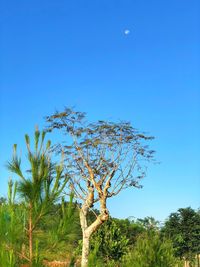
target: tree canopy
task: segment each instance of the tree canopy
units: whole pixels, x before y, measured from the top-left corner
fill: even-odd
[[[107,207],[107,199],[118,194],[123,190],[129,187],[134,187],[141,188],[140,180],[145,177],[147,167],[146,163],[153,160],[154,151],[149,149],[148,142],[154,138],[137,130],[128,122],[113,122],[101,120],[91,123],[86,120],[86,114],[67,108],[62,112],[58,112],[46,118],[48,125],[47,130],[51,132],[55,130],[61,130],[65,136],[65,142],[59,143],[52,150],[64,155],[65,159],[65,170],[68,177],[70,177],[70,186],[79,202],[81,203],[80,218],[81,226],[83,234],[82,267],[88,266],[89,244],[90,237],[109,217],[109,211]],[[93,207],[95,203],[99,203],[100,214],[96,215],[96,219],[89,226],[87,219],[89,210]]]
[[[153,137],[140,132],[136,129],[128,122],[122,122],[116,123],[102,120],[92,123],[87,122],[85,113],[79,112],[66,108],[63,112],[59,112],[47,117],[48,126],[47,130],[51,132],[56,129],[61,130],[66,137],[64,142],[57,144],[53,149],[58,153],[64,153],[65,157],[65,168],[71,180],[73,189],[80,201],[84,200],[87,196],[88,192],[86,188],[91,190],[95,189],[94,202],[98,201],[103,193],[108,198],[118,194],[121,190],[131,186],[141,188],[139,182],[146,174],[146,167],[145,162],[152,160],[154,151],[149,149],[147,142],[153,139]]]
[[[175,248],[176,256],[189,260],[193,258],[200,253],[200,212],[198,211],[193,210],[193,209],[189,207],[187,208],[182,208],[177,211],[178,212],[171,213],[169,217],[164,226],[163,231],[168,237],[172,239],[174,248]]]

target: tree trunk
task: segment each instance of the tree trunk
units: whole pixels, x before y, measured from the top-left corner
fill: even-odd
[[[109,216],[109,214],[106,205],[106,199],[105,197],[101,199],[100,200],[100,215],[98,215],[95,221],[89,226],[88,226],[87,222],[87,218],[88,210],[91,206],[91,202],[93,205],[93,196],[89,195],[87,201],[83,204],[81,209],[80,212],[80,222],[82,230],[83,237],[82,242],[83,240],[82,249],[82,254],[81,267],[86,267],[88,266],[89,248],[89,244],[91,235],[96,232],[99,227],[106,221],[108,220]]]
[[[88,265],[89,249],[89,245],[90,237],[84,233],[83,234],[83,238],[82,242],[83,240],[82,249],[82,254],[81,267],[87,267]]]
[[[86,267],[88,266],[89,248],[90,239],[91,235],[97,231],[97,230],[108,218],[109,217],[108,214],[102,216],[101,213],[97,218],[90,226],[86,227],[87,228],[82,227],[83,238],[82,241],[83,241],[82,248],[82,256],[81,267]],[[86,218],[80,216],[81,220],[81,225],[85,225],[83,223]]]
[[[82,206],[82,207],[80,211],[80,222],[82,230],[82,252],[81,267],[87,267],[88,265],[89,247],[89,236],[86,232],[87,226],[87,217],[88,207],[86,203]]]

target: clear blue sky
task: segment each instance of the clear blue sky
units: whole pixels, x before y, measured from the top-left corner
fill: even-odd
[[[162,164],[150,166],[147,177],[141,182],[144,186],[143,190],[131,189],[109,201],[111,215],[119,218],[152,216],[162,221],[172,212],[182,207],[190,206],[195,209],[200,206],[200,78],[200,49],[199,20],[200,3],[196,0],[171,0],[165,1],[129,0],[83,0],[28,0],[2,0],[0,6],[0,123],[1,127],[0,150],[0,196],[6,195],[9,174],[5,167],[5,163],[11,156],[13,142],[18,144],[24,154],[24,133],[32,133],[36,124],[43,128],[45,123],[43,117],[65,106],[74,106],[81,111],[87,111],[90,120],[100,119],[125,120],[131,121],[135,127],[149,132],[156,137],[151,147],[157,151],[157,158]],[[126,29],[131,32],[127,35],[123,34]]]

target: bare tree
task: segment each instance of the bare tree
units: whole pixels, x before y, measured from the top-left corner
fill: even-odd
[[[98,121],[94,123],[88,123],[85,118],[85,113],[77,112],[72,109],[67,108],[61,113],[58,112],[46,118],[48,125],[48,131],[52,131],[56,129],[62,130],[66,137],[66,142],[57,145],[53,148],[56,152],[65,154],[65,166],[67,174],[70,178],[71,184],[71,188],[80,203],[80,220],[83,238],[82,253],[82,267],[88,266],[89,247],[90,237],[109,217],[109,212],[107,206],[107,199],[116,195],[128,187],[134,187],[141,188],[139,181],[146,175],[146,167],[145,162],[152,161],[154,152],[148,148],[147,141],[151,140],[154,138],[146,135],[133,128],[129,122],[121,122],[117,123],[106,121]],[[94,221],[89,226],[87,219],[89,210],[93,207],[95,203],[99,203],[99,213]]]

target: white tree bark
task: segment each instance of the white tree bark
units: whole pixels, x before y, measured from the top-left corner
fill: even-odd
[[[108,209],[107,211],[106,204],[106,200],[104,197],[100,202],[100,215],[98,215],[96,219],[92,224],[88,226],[87,223],[87,214],[89,209],[87,204],[87,200],[86,202],[82,207],[80,211],[80,220],[82,231],[83,238],[82,239],[83,243],[82,244],[82,254],[81,267],[87,267],[88,265],[89,252],[90,238],[93,233],[97,231],[97,230],[104,222],[108,220],[109,216]]]
[[[86,203],[82,206],[82,207],[80,211],[80,222],[82,230],[82,252],[81,267],[86,267],[88,266],[89,248],[89,234],[88,236],[86,232],[87,226],[87,217],[88,207]]]
[[[89,249],[89,241],[90,237],[86,235],[88,234],[84,233],[83,232],[83,237],[82,242],[83,240],[82,249],[82,254],[81,267],[87,267],[88,265]]]

